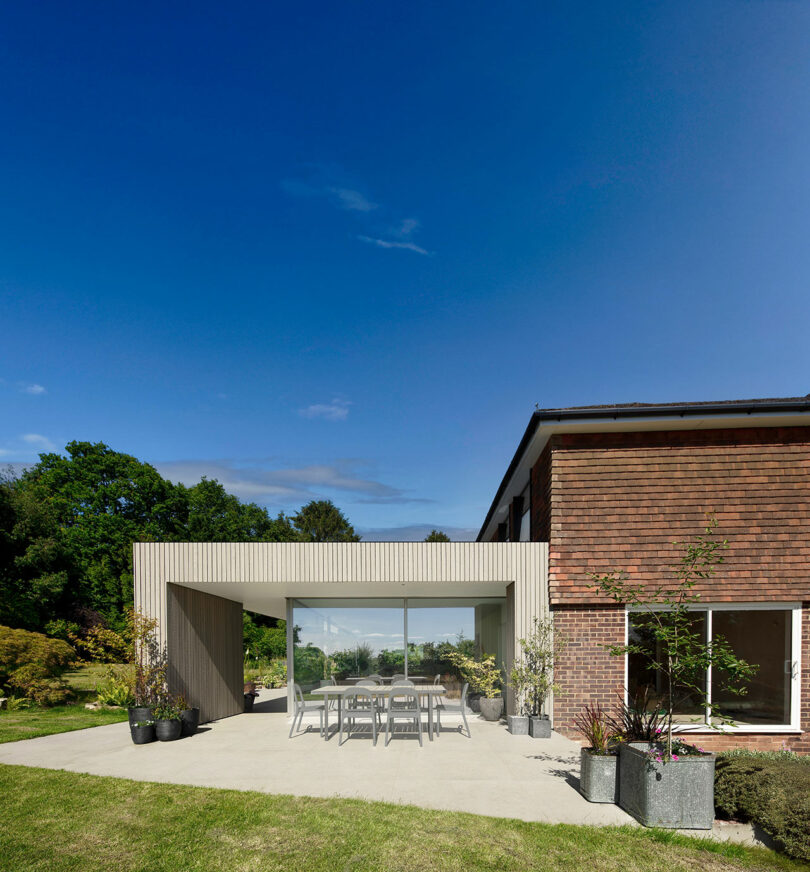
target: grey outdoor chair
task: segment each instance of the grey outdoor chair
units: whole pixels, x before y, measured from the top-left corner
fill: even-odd
[[[349,734],[357,721],[367,721],[371,724],[373,743],[376,747],[378,713],[374,695],[367,690],[355,688],[346,692],[344,696],[344,703],[340,714],[339,737],[338,743],[339,747],[343,742],[344,725],[347,725]]]
[[[401,673],[396,673],[392,675],[391,679],[391,683],[393,684],[397,681],[406,678],[405,674]]]
[[[305,713],[318,711],[320,719],[320,724],[319,735],[324,736],[324,724],[325,708],[324,704],[316,701],[305,701],[302,690],[299,684],[294,683],[294,700],[295,708],[289,738],[292,738],[296,728],[297,722],[299,730]],[[311,725],[307,724],[307,732]]]
[[[412,721],[415,725],[420,746],[422,746],[421,709],[418,695],[411,682],[411,687],[398,685],[390,690],[388,694],[388,701],[386,725],[386,734],[385,745],[388,745],[396,720],[403,720]]]
[[[356,682],[356,686],[377,686],[378,682],[373,679],[374,678],[369,677],[369,678],[360,679],[360,680]]]
[[[402,676],[392,679],[392,686],[401,686],[414,687],[415,685],[413,681]]]
[[[436,717],[437,733],[441,728],[441,713],[460,713],[462,717],[467,738],[471,738],[471,735],[466,716],[466,700],[469,684],[465,683],[462,690],[459,704],[442,702],[441,705],[437,705],[435,713]],[[461,729],[459,724],[459,730]]]

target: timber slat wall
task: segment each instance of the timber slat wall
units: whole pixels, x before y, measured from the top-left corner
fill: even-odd
[[[167,584],[166,589],[167,598],[168,684],[173,693],[182,693],[191,706],[199,705],[201,723],[241,712],[243,705],[243,693],[242,608],[240,603],[174,584]]]

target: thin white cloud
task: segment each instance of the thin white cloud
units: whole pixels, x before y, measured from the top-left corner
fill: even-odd
[[[303,417],[310,418],[320,418],[331,421],[340,421],[344,420],[348,417],[350,402],[339,398],[334,398],[331,403],[323,404],[313,404],[299,410],[299,414]]]
[[[378,208],[377,204],[372,202],[358,191],[346,188],[336,187],[329,187],[328,192],[337,198],[338,203],[340,207],[349,211],[369,212]]]
[[[30,433],[21,435],[22,441],[35,448],[45,451],[53,451],[56,447],[52,441],[43,435],[34,433]]]
[[[40,384],[34,383],[29,384],[23,384],[19,387],[23,392],[34,396],[38,396],[47,393],[46,388]]]
[[[171,480],[192,486],[205,477],[218,480],[227,491],[243,499],[271,505],[298,506],[313,499],[354,497],[354,502],[383,502],[397,504],[428,501],[408,496],[403,490],[364,476],[357,469],[365,465],[362,461],[352,460],[338,461],[332,464],[316,464],[294,468],[269,468],[260,462],[238,464],[227,460],[196,460],[192,461],[173,461],[154,464],[160,473]]]
[[[357,529],[364,541],[389,542],[407,542],[422,541],[429,535],[432,530],[440,529],[448,535],[452,541],[475,541],[478,532],[478,528],[470,528],[450,526],[433,523],[434,524],[417,524],[405,526],[385,528],[375,528]]]
[[[420,222],[415,219],[403,219],[400,224],[399,227],[394,230],[393,234],[401,238],[405,238],[410,237],[412,233],[416,231],[420,226]]]
[[[361,235],[357,238],[362,241],[384,249],[398,249],[411,251],[423,255],[429,256],[430,252],[423,248],[411,242],[405,242],[393,241]]]

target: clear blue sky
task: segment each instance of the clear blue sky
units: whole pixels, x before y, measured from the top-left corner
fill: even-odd
[[[0,8],[0,461],[23,463],[71,439],[102,440],[188,482],[214,475],[242,497],[290,512],[312,497],[331,497],[371,537],[407,538],[425,525],[475,533],[534,407],[610,402],[695,400],[807,394],[810,380],[810,4],[791,0],[673,3],[162,4],[16,3]]]

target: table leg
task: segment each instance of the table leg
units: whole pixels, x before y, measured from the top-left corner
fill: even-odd
[[[428,705],[428,718],[429,734],[429,738],[432,743],[433,739],[433,696],[430,694],[427,695]]]
[[[329,723],[328,719],[329,705],[329,694],[324,694],[324,739],[328,741],[329,733]]]

